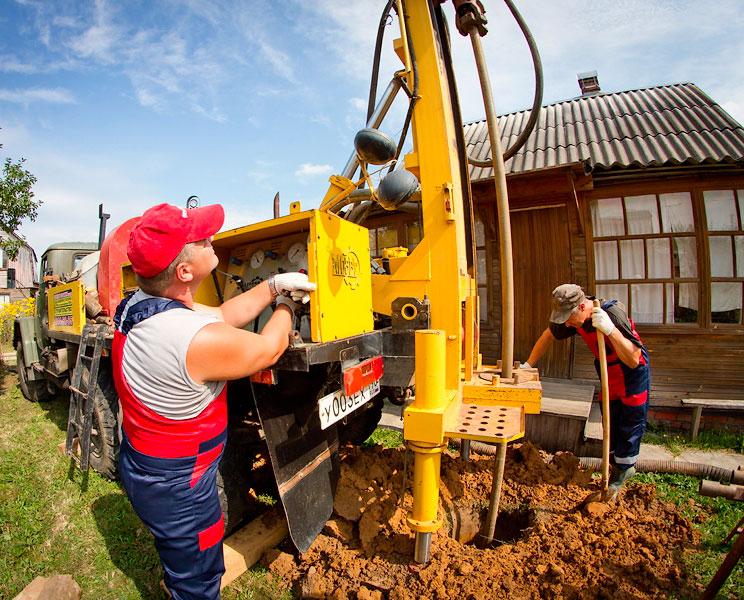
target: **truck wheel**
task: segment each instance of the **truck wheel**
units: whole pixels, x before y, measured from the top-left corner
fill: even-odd
[[[117,478],[117,472],[119,445],[117,420],[118,412],[118,397],[116,393],[110,368],[102,362],[99,367],[98,382],[93,404],[90,449],[90,466],[103,477],[113,480]],[[89,372],[83,371],[83,378],[87,380]]]
[[[46,381],[42,380],[29,380],[24,358],[23,345],[21,341],[16,344],[17,364],[17,370],[20,389],[24,397],[28,400],[34,402],[40,402],[52,398],[48,391]]]

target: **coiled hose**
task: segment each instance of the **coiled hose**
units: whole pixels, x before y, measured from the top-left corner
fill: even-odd
[[[744,470],[728,469],[701,463],[692,463],[684,461],[648,459],[639,459],[634,466],[638,472],[670,473],[714,480],[719,482],[739,484],[744,484]],[[496,454],[497,446],[471,440],[470,448],[471,452],[492,456]],[[579,463],[582,468],[590,469],[597,472],[601,470],[601,458],[591,457],[579,457]],[[461,441],[453,438],[450,442],[459,446]]]

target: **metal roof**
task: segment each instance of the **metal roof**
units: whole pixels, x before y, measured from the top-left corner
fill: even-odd
[[[543,107],[535,128],[525,144],[505,165],[507,174],[521,173],[583,162],[586,170],[671,166],[684,164],[727,163],[744,161],[744,128],[693,83],[684,83],[612,93],[601,93],[560,102]],[[481,160],[491,159],[486,121],[479,121],[463,126],[468,155]],[[502,148],[506,150],[514,142],[529,118],[531,111],[527,110],[498,117]],[[492,168],[470,167],[471,181],[493,178]]]

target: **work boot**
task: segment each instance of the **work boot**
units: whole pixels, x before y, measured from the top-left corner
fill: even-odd
[[[628,469],[622,470],[613,465],[611,471],[610,481],[608,487],[608,500],[611,500],[615,499],[618,493],[623,486],[625,482],[636,474],[636,470],[634,466],[629,467]]]

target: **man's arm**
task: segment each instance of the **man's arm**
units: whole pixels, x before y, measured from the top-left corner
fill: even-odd
[[[608,340],[612,345],[620,360],[627,366],[631,368],[635,368],[639,365],[641,353],[641,349],[629,341],[620,331],[616,326],[611,333],[606,336]]]
[[[555,339],[555,338],[549,328],[546,328],[536,342],[526,362],[531,366],[534,367],[550,346]]]
[[[273,365],[280,357],[288,346],[293,317],[292,311],[287,305],[278,305],[272,316],[258,335],[235,327],[223,322],[210,324],[202,328],[194,337],[187,352],[186,365],[188,373],[195,382],[232,380],[242,378]]]
[[[614,314],[614,320],[608,312],[599,307],[594,307],[592,311],[592,323],[594,327],[605,335],[617,354],[619,359],[627,366],[631,368],[635,368],[639,365],[641,353],[641,348],[636,344],[627,339],[620,329],[623,324],[622,317],[627,318],[624,314],[620,315]],[[615,319],[619,322],[616,327]]]
[[[200,304],[194,304],[197,310],[213,314],[222,321],[233,327],[242,328],[259,316],[263,310],[273,302],[274,298],[267,281],[264,281],[254,287],[228,300],[218,307],[213,307]]]

